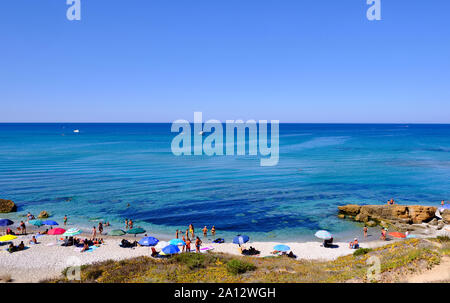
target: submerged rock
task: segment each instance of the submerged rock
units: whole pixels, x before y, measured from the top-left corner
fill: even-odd
[[[48,218],[50,216],[48,212],[44,210],[45,211],[41,211],[38,216],[39,220],[40,219]]]
[[[17,207],[15,203],[11,200],[0,199],[0,213],[4,213],[15,212],[17,211]]]
[[[436,207],[415,205],[411,206],[397,205],[365,205],[361,206],[355,205],[338,206],[339,214],[354,216],[354,220],[360,222],[364,222],[366,223],[370,221],[378,222],[383,221],[387,223],[418,224],[424,222],[428,222],[435,217]]]

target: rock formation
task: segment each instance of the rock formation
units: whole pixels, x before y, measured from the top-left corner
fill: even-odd
[[[437,209],[436,207],[415,205],[410,206],[398,205],[365,205],[361,206],[357,205],[346,205],[342,206],[338,206],[339,214],[359,222],[367,222],[371,221],[380,222],[382,221],[390,223],[418,224],[431,221],[434,217]]]
[[[10,200],[0,199],[0,213],[4,213],[15,212],[17,211],[17,207],[15,203],[14,202]]]

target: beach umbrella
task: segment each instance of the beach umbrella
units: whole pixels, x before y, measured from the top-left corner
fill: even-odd
[[[48,235],[55,235],[56,237],[56,243],[57,241],[57,235],[61,235],[65,233],[66,230],[61,228],[53,228],[55,229],[51,229],[48,231]]]
[[[332,234],[325,230],[320,230],[315,233],[315,235],[316,237],[321,239],[328,240],[332,238]]]
[[[50,229],[48,232],[49,235],[60,235],[65,233],[66,231],[65,229],[61,228],[53,228],[55,229]]]
[[[160,250],[165,247],[169,245],[169,243],[165,241],[160,241],[156,244],[155,248],[157,249],[161,249]]]
[[[125,234],[126,234],[126,232],[122,230],[118,229],[114,230],[112,230],[112,231],[108,233],[108,235],[115,236],[121,236]]]
[[[14,224],[14,222],[8,219],[0,219],[0,226],[4,226],[4,227]]]
[[[249,241],[249,237],[246,235],[240,235],[236,236],[233,240],[234,245],[235,244],[239,244],[240,245],[245,243]]]
[[[72,237],[80,234],[83,232],[79,229],[77,228],[71,228],[69,229],[63,233],[63,236],[70,237]]]
[[[56,221],[50,220],[45,220],[47,221],[43,221],[42,224],[45,225],[54,226],[59,225]]]
[[[134,228],[127,231],[128,234],[134,234],[136,236],[137,234],[141,234],[147,232],[142,228]]]
[[[169,244],[172,245],[178,246],[182,246],[186,245],[186,243],[180,239],[173,239],[169,241]]]
[[[154,246],[158,244],[159,240],[153,237],[145,237],[141,239],[138,243],[143,246]]]
[[[406,238],[406,235],[402,233],[398,232],[390,232],[389,235],[393,237],[400,238]]]
[[[5,242],[13,240],[17,238],[17,236],[11,235],[7,235],[0,237],[0,242]]]
[[[290,247],[286,245],[280,244],[275,246],[274,245],[274,250],[277,251],[285,252],[290,250]]]
[[[164,247],[162,250],[163,253],[167,255],[179,253],[178,252],[181,250],[177,247],[179,246],[171,245],[167,245],[169,246]]]
[[[41,220],[35,219],[37,220],[32,220],[28,221],[29,224],[40,227],[41,225],[42,227],[43,223]]]

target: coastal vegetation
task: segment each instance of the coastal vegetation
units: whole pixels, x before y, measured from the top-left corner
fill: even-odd
[[[411,239],[393,242],[381,247],[369,250],[358,250],[353,254],[341,257],[331,261],[295,260],[282,256],[258,258],[239,256],[217,253],[196,254],[192,253],[178,255],[165,259],[156,259],[149,257],[140,257],[118,261],[107,261],[81,266],[81,282],[115,283],[130,282],[233,282],[266,282],[273,283],[284,282],[288,283],[305,282],[391,282],[402,281],[407,275],[419,273],[439,264],[443,258],[447,258],[450,253],[450,245],[448,238],[430,239]],[[380,273],[377,280],[368,281],[367,276],[368,269],[372,266],[370,261],[375,258],[379,259]],[[59,278],[44,282],[68,282],[64,274]]]

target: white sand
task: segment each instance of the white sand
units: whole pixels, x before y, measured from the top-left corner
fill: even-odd
[[[105,244],[96,249],[92,252],[82,252],[76,251],[74,247],[65,247],[58,245],[49,245],[55,242],[55,236],[43,236],[38,238],[39,244],[35,245],[28,245],[28,240],[32,236],[20,236],[12,242],[16,245],[23,241],[29,248],[23,251],[15,252],[11,254],[5,250],[7,246],[0,246],[0,276],[6,275],[10,275],[14,282],[36,282],[48,278],[53,278],[59,276],[64,268],[74,265],[74,259],[81,264],[85,264],[112,259],[117,260],[141,256],[148,256],[152,253],[149,247],[137,247],[133,249],[119,247],[121,238],[109,238],[105,240]],[[325,248],[321,246],[321,242],[294,243],[286,243],[299,258],[308,259],[320,259],[329,260],[354,252],[348,248],[348,243],[335,243],[339,248]],[[213,251],[233,254],[238,255],[239,253],[237,244],[227,243],[219,244],[209,243],[204,243],[201,247],[214,247]],[[280,243],[264,242],[249,242],[243,246],[248,248],[252,246],[261,251],[261,257],[266,256],[270,256],[274,246]],[[386,244],[386,242],[377,241],[363,244],[364,247],[373,247]]]
[[[117,260],[141,256],[148,256],[152,253],[149,247],[137,247],[133,249],[118,247],[122,237],[105,237],[106,243],[92,252],[83,252],[75,251],[75,247],[65,247],[58,245],[47,246],[55,241],[55,236],[43,236],[38,238],[39,244],[35,245],[28,245],[31,235],[26,236],[20,236],[12,242],[17,246],[22,240],[29,248],[23,251],[15,252],[11,254],[5,250],[7,246],[0,246],[0,278],[6,275],[10,275],[14,282],[37,282],[44,279],[57,277],[61,274],[62,270],[69,266],[73,266],[73,260],[79,261],[78,265],[85,264],[112,259]],[[293,243],[283,243],[289,246],[298,259],[323,260],[331,260],[335,258],[353,253],[353,250],[348,248],[348,242],[336,242],[337,248],[325,248],[321,246],[321,242],[319,240],[315,242]],[[249,242],[243,245],[248,249],[251,245],[261,252],[260,257],[270,256],[274,246],[281,243],[271,242]],[[230,243],[217,244],[205,242],[202,247],[212,246],[214,252],[220,252],[238,255],[239,253],[237,245]],[[384,245],[390,242],[380,241],[374,241],[360,243],[361,247],[372,248]],[[131,240],[140,239],[140,237],[134,238],[127,238]]]

